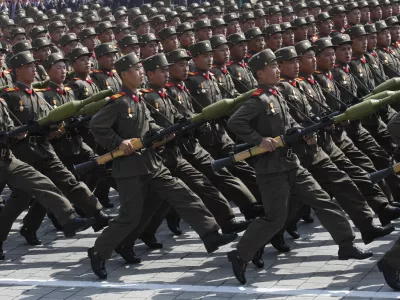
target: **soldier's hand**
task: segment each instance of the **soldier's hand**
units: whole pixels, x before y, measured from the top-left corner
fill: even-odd
[[[128,139],[123,141],[122,142],[119,147],[119,149],[123,151],[125,155],[130,155],[134,153],[135,151],[131,143],[131,141],[132,140]]]
[[[24,132],[26,133],[22,133],[18,135],[15,137],[17,140],[21,140],[27,137],[28,133],[29,132]]]
[[[270,137],[266,137],[268,138],[263,138],[260,144],[259,143],[259,147],[267,149],[268,152],[271,152],[275,150],[278,146],[278,142],[274,139]]]

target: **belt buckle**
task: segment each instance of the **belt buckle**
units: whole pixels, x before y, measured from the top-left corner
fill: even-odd
[[[293,149],[289,148],[286,153],[286,157],[289,158],[292,156],[292,150]]]
[[[3,157],[7,156],[7,151],[8,153],[7,149],[3,148],[3,150],[2,148],[0,153],[1,157]]]
[[[37,136],[29,136],[28,143],[31,144],[36,145],[37,144],[36,137]]]

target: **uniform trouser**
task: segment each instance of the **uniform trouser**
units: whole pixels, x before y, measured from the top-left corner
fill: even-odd
[[[371,134],[363,127],[355,134],[349,131],[349,136],[353,142],[355,146],[371,159],[376,169],[380,170],[388,167],[391,163],[390,157],[383,144]],[[389,187],[392,194],[395,199],[400,199],[400,180],[396,175],[392,175],[384,179]],[[360,166],[368,172],[371,173],[375,171],[364,167],[369,167],[364,163],[360,165],[354,162],[355,164]],[[353,160],[346,152],[344,153],[352,160]],[[359,158],[358,162],[361,162]]]
[[[124,178],[116,178],[117,183],[120,195],[120,207],[119,214],[116,218],[109,222],[109,226],[105,229],[95,242],[95,249],[103,259],[107,259],[111,257],[113,251],[129,235],[134,231],[137,226],[144,211],[144,201],[150,202],[151,198],[146,197],[149,191],[171,204],[181,216],[197,233],[201,238],[211,233],[219,230],[219,226],[213,216],[205,206],[199,197],[195,194],[180,180],[173,177],[166,167],[161,166],[155,174],[151,174]],[[155,207],[146,202],[146,206],[153,211]]]
[[[343,210],[347,213],[357,228],[364,232],[370,229],[373,224],[373,215],[364,197],[356,185],[351,179],[346,172],[339,169],[322,149],[320,149],[311,163],[307,163],[308,157],[303,160],[301,159],[302,164],[311,174],[322,188],[334,197]]]
[[[205,205],[215,218],[218,224],[222,227],[232,221],[235,217],[234,213],[225,197],[213,186],[207,178],[184,159],[179,159],[177,165],[173,168],[169,169],[172,175],[180,179],[195,193],[199,196]],[[155,213],[151,221],[146,228],[145,232],[153,234],[155,233],[170,210],[171,206],[163,204]]]
[[[313,208],[321,223],[328,231],[339,246],[351,246],[355,238],[354,233],[345,215],[338,205],[331,201],[329,196],[318,184],[308,171],[302,167],[280,173],[266,174],[258,174],[257,177],[266,217],[256,218],[250,225],[237,245],[238,252],[240,257],[247,262],[251,260],[256,252],[270,240],[285,225],[289,210],[289,205],[291,201],[298,201],[304,204],[309,205]]]
[[[385,253],[384,258],[389,266],[398,270],[400,270],[400,237],[399,237],[391,249]]]
[[[259,202],[261,202],[261,195],[257,185],[256,175],[254,169],[244,161],[240,161],[231,166],[227,168],[230,173],[234,176],[240,179],[257,200]],[[231,148],[227,147],[222,150],[221,145],[216,145],[212,146],[203,146],[205,150],[209,152],[211,156],[215,159],[226,157],[230,155],[230,149]],[[227,198],[231,200],[230,196]]]
[[[379,119],[377,124],[373,124],[369,123],[367,124],[363,121],[363,126],[372,136],[376,141],[389,155],[393,155],[396,147],[393,142],[391,137],[388,131],[387,132],[387,127],[385,123],[380,119]]]
[[[64,166],[57,156],[53,155],[49,159],[36,162],[31,164],[34,168],[49,178],[61,191],[69,201],[82,210],[83,210],[86,216],[91,217],[95,216],[102,209],[101,205],[84,183],[78,182],[71,172]],[[43,207],[35,206],[34,209],[30,210],[24,219],[24,225],[33,231],[38,229],[44,218],[46,211]],[[15,203],[19,201],[27,201],[25,200],[20,200],[21,197],[26,197],[31,198],[31,195],[22,193],[18,191],[13,192],[11,198],[16,198]],[[39,204],[34,202],[34,206]]]
[[[1,170],[0,179],[11,186],[15,192],[22,193],[26,195],[34,196],[38,202],[51,211],[59,221],[61,225],[65,225],[68,221],[74,218],[73,209],[69,201],[63,197],[61,193],[55,185],[45,176],[27,164],[13,157],[9,160],[0,159],[0,166]],[[16,220],[23,210],[28,209],[32,197],[21,197],[15,198],[11,197],[6,203],[4,208],[0,214],[0,243],[5,241],[11,229],[13,222]]]

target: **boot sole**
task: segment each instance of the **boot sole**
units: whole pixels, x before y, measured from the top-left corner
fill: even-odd
[[[367,256],[359,258],[355,257],[340,255],[338,256],[338,260],[347,260],[351,259],[362,260],[369,258],[373,256],[372,252],[371,254],[370,254]]]

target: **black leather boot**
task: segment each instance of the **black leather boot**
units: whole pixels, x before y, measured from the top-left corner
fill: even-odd
[[[42,243],[38,238],[36,234],[36,232],[33,232],[29,230],[24,225],[20,230],[20,234],[24,237],[26,241],[29,245],[33,245],[33,246],[37,245],[41,245]]]
[[[105,260],[99,256],[100,255],[96,252],[95,252],[94,248],[89,248],[88,251],[88,257],[90,258],[92,271],[101,279],[106,279],[107,277],[107,272],[105,268]]]

